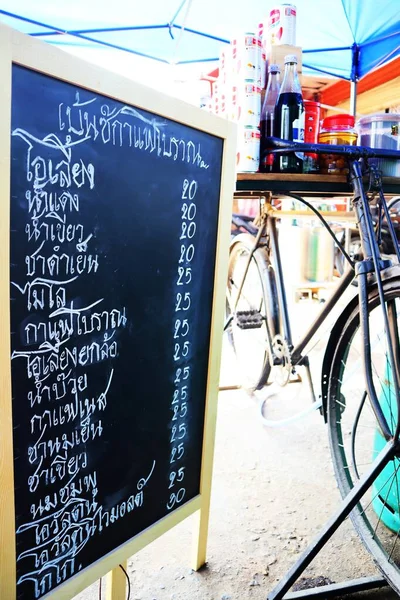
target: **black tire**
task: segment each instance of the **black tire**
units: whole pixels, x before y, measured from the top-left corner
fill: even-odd
[[[341,494],[344,498],[369,467],[385,443],[365,390],[361,356],[362,346],[359,324],[359,311],[358,307],[350,314],[338,340],[331,368],[328,395],[328,420],[331,451],[335,474]],[[374,558],[379,568],[397,592],[400,590],[400,490],[399,459],[395,458],[384,469],[351,513],[353,523],[364,544]],[[374,383],[381,407],[393,433],[397,422],[397,412],[393,382],[387,360],[386,338],[383,329],[383,318],[378,294],[375,288],[369,295],[369,314],[371,334],[370,343]],[[400,277],[384,281],[385,306],[390,307],[389,316],[398,331],[400,316]],[[397,339],[397,351],[400,344]]]
[[[254,237],[248,234],[241,234],[236,237],[232,243],[230,251],[228,274],[227,295],[227,317],[232,319],[227,331],[236,355],[241,385],[250,392],[260,389],[266,384],[271,370],[268,351],[268,331],[271,339],[279,332],[279,315],[277,291],[274,271],[269,260],[267,249],[261,246],[253,254],[240,297],[236,305],[237,295],[245,268],[246,262],[254,244]],[[261,313],[263,320],[261,328],[243,330],[238,327],[235,317],[235,311],[245,311],[255,309]]]

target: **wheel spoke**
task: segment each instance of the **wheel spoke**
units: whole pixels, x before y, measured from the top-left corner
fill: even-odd
[[[229,265],[227,300],[227,313],[232,315],[229,331],[229,337],[236,355],[239,376],[243,387],[251,391],[258,389],[266,384],[270,370],[268,350],[268,341],[275,333],[269,337],[267,327],[277,319],[277,303],[275,298],[267,296],[264,278],[269,266],[267,250],[263,247],[255,250],[249,263],[250,253],[254,245],[254,241],[249,235],[238,236],[231,249]],[[254,311],[261,320],[261,325],[256,328],[249,328],[240,314],[241,311]],[[276,291],[275,279],[269,282],[269,288]],[[246,272],[246,276],[243,282],[243,277]],[[270,277],[274,276],[272,271]]]
[[[388,487],[384,501],[382,503],[382,507],[379,515],[377,521],[374,532],[374,537],[376,534],[376,532],[381,520],[384,509],[387,504],[388,499],[396,476],[399,468],[397,465],[394,476],[392,476],[390,486],[388,486]]]

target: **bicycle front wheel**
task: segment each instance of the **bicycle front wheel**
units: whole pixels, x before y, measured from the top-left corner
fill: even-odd
[[[254,237],[247,234],[241,234],[236,237],[231,247],[229,262],[227,292],[227,316],[232,319],[228,331],[228,335],[235,351],[242,387],[250,391],[262,388],[267,382],[271,369],[268,347],[268,337],[271,341],[279,331],[279,321],[278,302],[274,270],[271,265],[266,247],[261,246],[256,249],[251,258],[247,273],[246,268],[254,243]],[[246,322],[246,314],[250,315],[254,320],[258,320],[257,326],[249,326]]]
[[[339,337],[331,369],[328,396],[328,417],[331,451],[336,477],[341,494],[344,498],[363,475],[386,444],[366,391],[362,365],[363,341],[360,330],[360,316],[358,306],[349,317]],[[353,523],[364,544],[373,556],[381,571],[396,590],[400,591],[400,461],[395,457],[376,478],[373,484],[351,513]],[[368,305],[373,379],[379,402],[391,430],[394,434],[398,418],[393,376],[391,372],[386,336],[384,331],[382,310],[377,290],[369,293]],[[398,327],[400,315],[400,279],[384,281],[384,298],[391,328],[396,339],[395,353],[399,350]]]

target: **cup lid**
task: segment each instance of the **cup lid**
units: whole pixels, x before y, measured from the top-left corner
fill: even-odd
[[[391,122],[400,123],[400,113],[373,113],[375,114],[366,115],[360,118],[358,122],[359,125],[368,124],[375,122]]]
[[[349,114],[340,114],[336,115],[332,115],[324,118],[322,124],[322,129],[342,129],[353,128],[355,124],[355,117]]]

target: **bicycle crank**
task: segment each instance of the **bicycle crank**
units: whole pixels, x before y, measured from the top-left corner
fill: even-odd
[[[273,369],[273,377],[276,383],[281,387],[285,386],[289,383],[296,383],[302,381],[300,376],[294,369],[292,365],[290,349],[286,340],[280,335],[276,335],[272,342],[273,355],[275,359]]]

